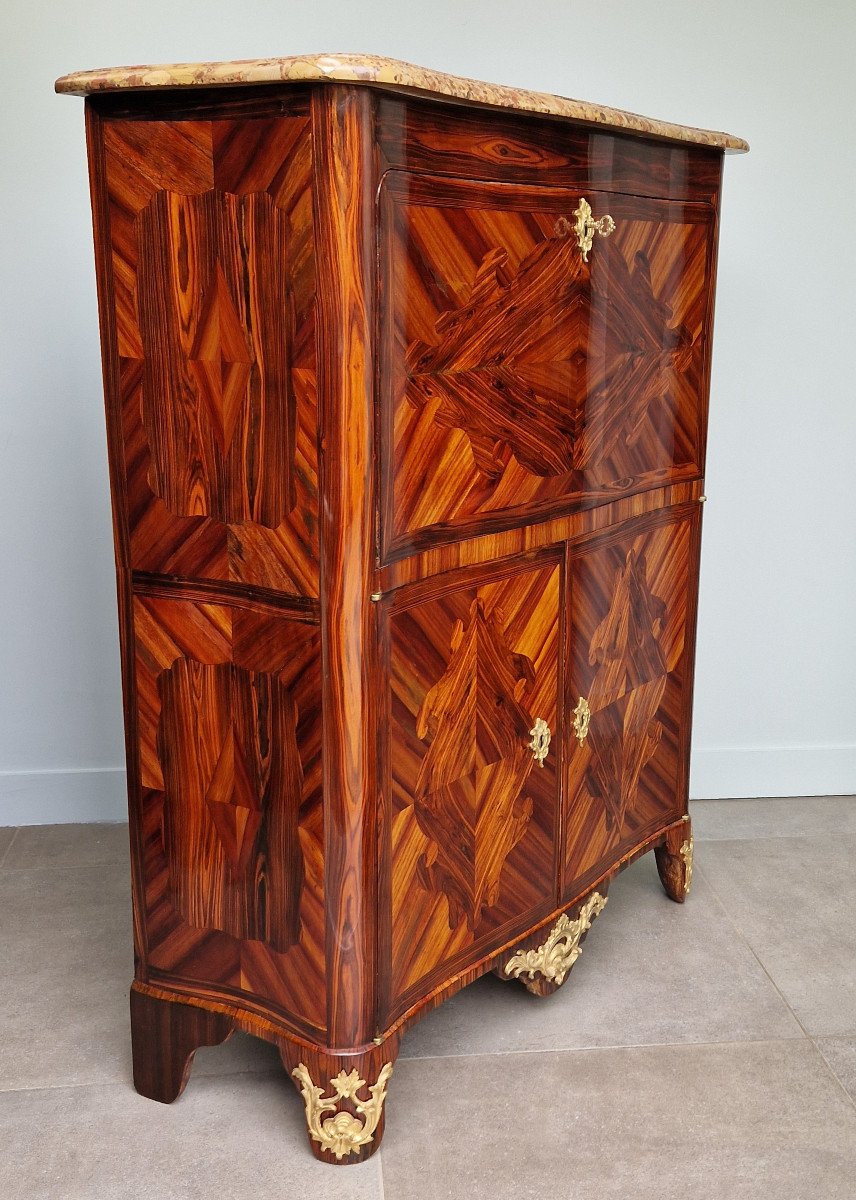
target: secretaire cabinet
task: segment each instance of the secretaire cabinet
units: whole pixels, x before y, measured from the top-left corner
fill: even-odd
[[[144,1095],[170,1102],[183,1088],[194,1050],[241,1029],[274,1042],[303,1096],[312,1150],[327,1162],[356,1162],[378,1147],[391,1072],[404,1030],[428,1009],[489,969],[544,996],[563,983],[619,869],[652,849],[669,897],[684,900],[693,870],[687,789],[701,508],[722,154],[742,141],[548,96],[477,84],[382,59],[331,57],[90,72],[60,80],[57,90],[86,95],[121,629],[132,850],[136,968],[131,997],[135,1084]]]

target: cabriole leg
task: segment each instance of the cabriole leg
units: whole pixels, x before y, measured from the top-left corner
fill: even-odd
[[[680,825],[672,827],[668,832],[664,843],[655,849],[657,867],[662,884],[668,896],[676,902],[683,903],[690,891],[693,865],[693,839],[691,821],[687,815]]]
[[[310,1146],[315,1157],[322,1161],[339,1165],[353,1164],[369,1158],[380,1145],[384,1127],[386,1096],[398,1045],[391,1040],[376,1049],[359,1054],[344,1054],[304,1049],[286,1042],[280,1046],[283,1062],[303,1099]]]

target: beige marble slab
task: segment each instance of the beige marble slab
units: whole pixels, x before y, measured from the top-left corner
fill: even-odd
[[[745,152],[749,145],[742,139],[728,134],[684,126],[578,100],[454,76],[389,58],[349,54],[331,54],[219,62],[128,66],[92,70],[66,75],[55,82],[57,93],[79,95],[109,91],[224,86],[292,82],[342,81],[384,86],[396,89],[447,97],[504,108],[564,117],[617,130],[644,134],[736,152]]]

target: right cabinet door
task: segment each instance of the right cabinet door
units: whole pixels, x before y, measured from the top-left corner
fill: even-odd
[[[699,505],[694,504],[633,520],[590,539],[569,551],[569,658],[566,676],[566,726],[563,896],[576,895],[632,849],[686,811],[699,541]]]

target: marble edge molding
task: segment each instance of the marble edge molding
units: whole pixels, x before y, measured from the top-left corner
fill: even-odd
[[[57,93],[82,96],[113,91],[226,86],[298,82],[349,82],[390,87],[516,110],[568,118],[633,133],[639,133],[739,153],[749,150],[747,141],[726,133],[689,127],[587,102],[450,75],[386,57],[351,54],[328,54],[215,62],[127,66],[84,71],[63,76],[54,83]]]

